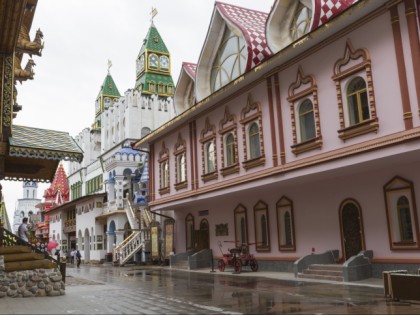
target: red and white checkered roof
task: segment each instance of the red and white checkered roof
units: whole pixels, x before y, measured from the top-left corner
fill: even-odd
[[[268,13],[257,11],[220,2],[216,2],[216,7],[221,15],[241,30],[247,44],[248,56],[247,66],[245,71],[248,71],[272,55],[272,53],[267,44],[265,35],[266,29],[266,22],[268,15]]]
[[[313,30],[324,24],[331,19],[341,12],[349,7],[360,0],[315,0],[314,20],[313,21],[311,30]]]
[[[183,62],[182,65],[182,67],[186,73],[190,76],[193,81],[195,82],[196,69],[197,65],[197,64],[187,62]]]

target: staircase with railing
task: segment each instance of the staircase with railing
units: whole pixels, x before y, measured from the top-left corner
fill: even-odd
[[[46,248],[42,250],[37,248],[34,244],[29,243],[19,237],[6,229],[0,226],[0,255],[4,256],[5,267],[5,271],[12,272],[10,271],[43,269],[50,269],[59,268],[63,278],[63,282],[65,279],[65,269],[66,265],[61,263],[49,255]]]
[[[150,242],[150,223],[152,222],[152,218],[151,213],[147,209],[143,209],[140,213],[139,217],[136,216],[136,212],[130,200],[126,197],[125,202],[126,207],[125,207],[129,223],[133,230],[132,233],[118,246],[116,246],[114,254],[114,261],[121,266],[125,265],[140,249],[145,249],[148,242]],[[134,230],[134,228],[140,225],[140,230]]]

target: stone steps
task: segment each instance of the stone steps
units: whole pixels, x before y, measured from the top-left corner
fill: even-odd
[[[28,246],[22,246],[14,246],[0,247],[0,256],[3,256],[4,267],[4,271],[8,272],[15,271],[29,270],[40,269],[52,269],[57,268],[57,264],[54,262],[44,258],[46,255],[32,252],[32,248]]]
[[[187,269],[189,269],[188,260],[179,260],[181,261],[177,261],[175,264],[171,265],[172,268],[181,269],[189,270]]]
[[[342,282],[344,279],[342,265],[332,264],[324,264],[326,265],[318,264],[312,264],[307,269],[303,270],[303,273],[298,274],[298,278],[314,279],[321,280],[325,280]]]

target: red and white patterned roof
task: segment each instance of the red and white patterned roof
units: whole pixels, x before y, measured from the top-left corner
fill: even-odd
[[[341,12],[349,7],[360,0],[315,0],[314,20],[313,21],[311,30],[313,30],[324,24],[331,19]]]
[[[247,66],[245,71],[248,71],[272,55],[272,53],[267,44],[265,35],[266,27],[266,22],[268,15],[268,13],[257,11],[220,2],[216,2],[216,7],[220,14],[241,30],[246,40],[248,51],[248,57]]]
[[[182,65],[182,67],[186,73],[190,76],[193,81],[195,81],[195,77],[197,64],[187,62],[183,62]]]

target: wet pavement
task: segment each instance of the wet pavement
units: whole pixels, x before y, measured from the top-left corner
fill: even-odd
[[[66,295],[58,297],[30,298],[18,299],[6,298],[0,299],[0,314],[420,314],[420,304],[385,301],[382,280],[376,279],[355,283],[337,283],[313,281],[297,281],[291,273],[269,272],[243,272],[237,275],[232,274],[228,271],[223,272],[206,270],[194,271],[172,270],[167,268],[134,266],[130,267],[94,266],[82,266],[78,269],[69,265],[67,269],[66,286]]]

